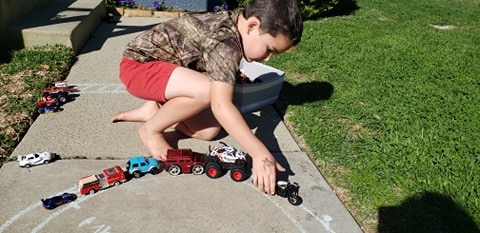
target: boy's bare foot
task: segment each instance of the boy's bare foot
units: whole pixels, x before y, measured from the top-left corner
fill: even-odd
[[[166,141],[163,136],[162,133],[154,132],[149,131],[145,126],[145,124],[144,124],[139,127],[138,132],[139,136],[143,143],[149,154],[153,156],[155,159],[164,161],[166,158],[166,154],[167,150],[172,148]]]
[[[126,118],[125,116],[125,112],[121,112],[111,118],[111,123],[115,123],[119,122],[126,121],[125,118]]]
[[[113,123],[125,121],[134,122],[144,122],[151,118],[155,112],[159,109],[159,107],[157,103],[153,101],[148,101],[141,106],[127,111],[121,112],[111,118],[111,122]]]

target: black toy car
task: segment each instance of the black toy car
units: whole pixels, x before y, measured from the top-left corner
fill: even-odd
[[[44,208],[47,209],[53,209],[59,206],[73,201],[77,199],[77,195],[76,195],[72,193],[62,193],[64,194],[60,195],[45,199],[41,199]]]
[[[299,187],[298,183],[294,182],[282,181],[277,181],[276,189],[276,193],[277,195],[288,199],[289,202],[293,205],[300,205],[303,201],[301,197],[298,195]]]

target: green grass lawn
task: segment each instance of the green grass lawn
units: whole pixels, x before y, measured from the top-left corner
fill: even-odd
[[[10,52],[1,52],[0,55],[0,156],[0,167],[10,154],[26,132],[38,114],[36,104],[36,102],[41,95],[41,89],[51,84],[52,81],[56,81],[64,79],[67,75],[74,60],[74,55],[72,51],[64,46],[47,46],[33,49],[27,49]]]
[[[401,0],[389,1],[363,0],[357,2],[358,9],[345,16],[330,17],[322,20],[304,22],[304,33],[301,44],[291,52],[274,57],[268,64],[286,71],[286,80],[278,105],[296,134],[302,139],[309,154],[345,202],[365,231],[392,232],[480,232],[480,4],[479,0],[421,0],[417,1]]]

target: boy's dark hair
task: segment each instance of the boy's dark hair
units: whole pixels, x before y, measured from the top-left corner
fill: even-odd
[[[303,28],[303,23],[297,0],[250,0],[248,6],[243,11],[243,17],[246,19],[253,16],[257,17],[261,23],[261,30],[265,33],[267,33],[275,37],[279,34],[282,34],[288,37],[294,45],[297,45],[301,39]]]

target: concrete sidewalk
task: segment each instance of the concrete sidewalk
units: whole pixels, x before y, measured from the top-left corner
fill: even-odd
[[[74,101],[66,104],[62,112],[40,116],[35,122],[11,156],[43,151],[58,153],[63,159],[50,164],[20,169],[17,162],[6,163],[0,170],[0,188],[2,192],[0,202],[0,232],[192,232],[363,232],[305,153],[300,149],[273,108],[267,107],[253,113],[245,114],[246,122],[288,171],[279,177],[300,183],[300,195],[303,199],[302,205],[294,206],[282,197],[264,195],[251,185],[250,180],[239,183],[232,181],[228,175],[213,180],[204,175],[187,174],[174,177],[165,172],[155,175],[148,174],[138,179],[131,180],[117,187],[106,189],[93,195],[81,196],[72,203],[50,210],[43,210],[40,199],[66,192],[78,193],[74,186],[80,177],[100,173],[102,169],[116,165],[124,166],[130,156],[147,154],[136,134],[138,125],[134,123],[110,123],[108,118],[120,111],[138,106],[142,102],[125,91],[118,78],[118,67],[125,45],[140,32],[166,19],[133,17],[122,17],[119,23],[103,23],[83,49],[67,79],[70,85],[75,85],[80,90],[79,95]],[[217,142],[206,142],[185,138],[174,132],[170,132],[166,134],[171,144],[180,148],[190,148],[198,152],[207,152],[209,146]],[[228,135],[223,134],[216,139],[231,145],[238,146]]]

